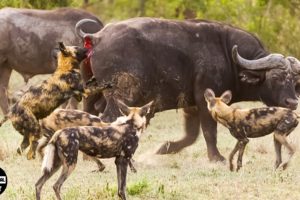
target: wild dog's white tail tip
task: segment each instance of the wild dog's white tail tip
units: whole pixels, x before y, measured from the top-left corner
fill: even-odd
[[[46,152],[43,160],[42,167],[42,172],[50,172],[52,170],[54,162],[55,149],[55,145],[53,143],[49,143],[46,148]]]

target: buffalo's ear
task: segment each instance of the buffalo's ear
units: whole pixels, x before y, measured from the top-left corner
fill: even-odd
[[[228,90],[224,92],[221,96],[222,97],[220,97],[223,102],[227,104],[231,101],[232,97],[232,94],[230,90]]]
[[[149,112],[150,114],[150,110],[152,105],[154,101],[152,101],[150,102],[142,107],[141,106],[140,115],[142,116],[146,116]]]
[[[204,93],[205,100],[208,102],[211,102],[214,98],[215,100],[215,94],[213,90],[209,88],[207,88]]]
[[[64,56],[68,56],[68,53],[66,48],[63,42],[59,42],[59,50],[61,51]]]
[[[265,78],[265,72],[263,71],[254,71],[246,70],[248,71],[243,71],[239,73],[239,77],[240,81],[248,84],[253,85],[263,82]]]
[[[119,100],[116,101],[116,102],[119,109],[122,114],[128,116],[130,112],[130,109],[126,104]]]

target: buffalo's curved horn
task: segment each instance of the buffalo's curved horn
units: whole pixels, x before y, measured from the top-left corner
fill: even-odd
[[[300,62],[297,58],[290,56],[286,57],[286,60],[289,61],[291,68],[293,73],[300,74]]]
[[[276,68],[287,68],[288,66],[288,62],[284,57],[283,55],[279,54],[271,54],[265,57],[255,60],[249,60],[244,58],[239,55],[237,48],[238,48],[237,45],[234,45],[232,51],[232,55],[234,62],[238,64],[242,67],[246,69],[253,70],[260,70]]]
[[[81,26],[86,23],[93,23],[98,25],[102,25],[98,23],[100,22],[94,21],[96,20],[89,19],[85,18],[87,19],[83,19],[77,22],[75,26],[75,31],[78,36],[82,38],[84,38],[88,36],[92,38],[93,36],[94,38],[94,34],[90,33],[86,33],[82,31]]]

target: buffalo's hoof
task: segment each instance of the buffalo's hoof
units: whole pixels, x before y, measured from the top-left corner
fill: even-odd
[[[156,152],[156,154],[160,154],[161,155],[166,154],[170,154],[179,152],[179,150],[174,149],[174,146],[172,142],[167,142],[161,146]]]
[[[219,154],[220,155],[217,155],[209,156],[209,161],[212,162],[220,162],[224,164],[226,164],[226,160],[224,156],[223,158],[223,156]]]
[[[288,162],[283,162],[285,163],[280,164],[279,168],[283,169],[281,170],[286,170],[288,166]]]

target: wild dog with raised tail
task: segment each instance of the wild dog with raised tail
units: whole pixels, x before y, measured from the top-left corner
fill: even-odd
[[[238,152],[237,167],[237,172],[242,166],[242,159],[245,148],[250,139],[247,138],[252,138],[261,137],[269,134],[274,133],[274,141],[276,156],[275,168],[281,167],[285,170],[289,162],[295,151],[289,143],[286,138],[296,127],[298,124],[298,115],[290,109],[278,107],[267,107],[251,109],[235,109],[227,105],[231,101],[232,95],[231,91],[226,91],[219,97],[215,97],[215,93],[210,89],[206,89],[204,95],[208,109],[213,119],[227,127],[233,137],[235,137],[238,141],[229,156],[230,170],[234,171],[233,160],[234,155]],[[281,148],[283,144],[288,149],[288,158],[286,162],[282,162]]]
[[[18,102],[13,105],[9,112],[0,123],[0,127],[7,119],[10,119],[15,129],[24,137],[18,152],[20,153],[26,149],[30,144],[30,149],[27,155],[28,160],[35,157],[35,151],[40,134],[39,120],[49,115],[55,109],[73,96],[80,101],[83,96],[87,96],[91,93],[98,92],[111,85],[106,85],[102,87],[84,88],[80,73],[80,64],[87,56],[87,49],[76,46],[65,46],[61,41],[59,44],[59,49],[56,53],[57,59],[57,69],[51,77],[44,81],[38,86],[31,86],[24,94]]]
[[[122,200],[126,200],[126,183],[127,169],[129,162],[133,155],[138,145],[139,138],[146,126],[146,115],[149,113],[152,102],[142,107],[129,107],[122,102],[118,101],[119,110],[127,116],[120,117],[108,127],[85,126],[68,128],[57,131],[53,136],[46,148],[46,153],[44,157],[42,168],[42,175],[36,184],[36,199],[39,200],[42,187],[47,180],[62,166],[62,172],[57,181],[53,187],[57,198],[61,200],[60,193],[61,186],[74,169],[76,165],[79,150],[87,154],[87,155],[99,158],[115,158],[115,163],[117,168],[118,188],[118,195]]]

